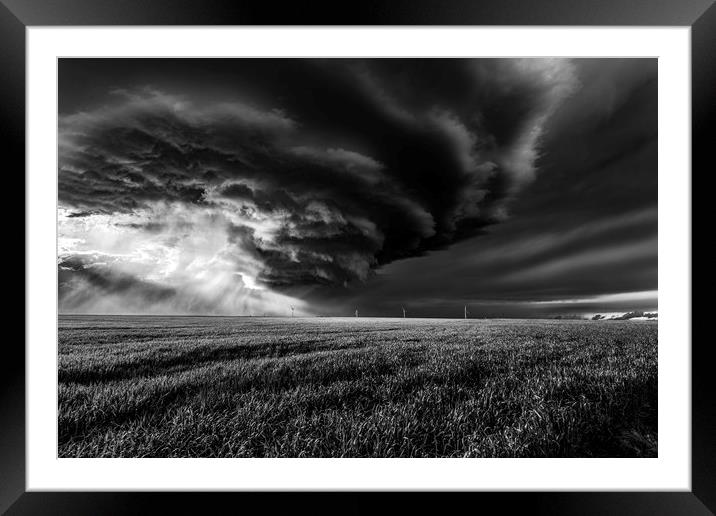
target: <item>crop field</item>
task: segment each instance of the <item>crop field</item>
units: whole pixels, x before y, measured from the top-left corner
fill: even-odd
[[[60,457],[656,457],[657,453],[657,322],[536,320],[199,317],[59,316],[58,452]]]

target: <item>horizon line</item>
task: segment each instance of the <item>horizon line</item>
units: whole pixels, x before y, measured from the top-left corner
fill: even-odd
[[[123,313],[62,313],[58,312],[56,316],[61,317],[75,316],[84,317],[184,317],[249,318],[313,319],[331,319],[335,318],[350,319],[434,319],[457,320],[494,320],[498,319],[521,320],[527,319],[532,320],[570,320],[595,321],[624,320],[631,320],[635,318],[623,319],[608,317],[596,320],[586,316],[558,315],[550,317],[510,316],[476,317],[456,317],[434,316],[409,317],[393,316],[367,316],[341,315],[301,315],[297,316],[285,315],[251,315],[239,314],[235,315],[217,314],[145,314]],[[645,318],[647,320],[658,320],[658,311],[643,313],[657,313],[657,317]]]

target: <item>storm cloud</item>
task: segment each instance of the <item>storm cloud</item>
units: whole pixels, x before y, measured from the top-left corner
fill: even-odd
[[[280,291],[319,285],[345,287],[366,282],[381,266],[468,240],[507,218],[512,200],[534,179],[545,123],[578,85],[573,64],[566,60],[525,59],[485,60],[442,59],[296,60],[235,60],[234,67],[245,79],[233,90],[214,95],[187,83],[133,85],[109,89],[102,103],[61,113],[59,125],[59,200],[66,244],[76,242],[95,220],[130,234],[155,235],[168,255],[202,231],[212,231],[220,238],[214,259],[222,259],[223,268],[256,288]],[[60,292],[61,300],[75,307],[80,284],[140,296],[154,304],[176,296],[181,287],[149,269],[98,267],[77,258],[77,245],[69,245],[60,255],[60,269],[75,276]],[[157,281],[148,283],[146,277],[153,274]]]
[[[535,180],[523,187],[510,206],[509,218],[485,229],[480,236],[455,243],[448,249],[386,265],[377,271],[377,277],[366,286],[353,289],[348,296],[339,289],[323,289],[308,299],[328,312],[335,306],[342,307],[345,313],[357,306],[367,315],[402,315],[400,307],[405,305],[413,316],[462,316],[466,304],[472,317],[521,317],[586,316],[657,310],[658,262],[657,62],[652,59],[573,60],[579,81],[578,90],[566,99],[545,124]]]
[[[585,317],[657,312],[658,245],[657,118],[657,60],[651,59],[63,59],[59,60],[59,158],[58,267],[61,312],[238,314],[297,315],[351,315],[402,316],[401,306],[412,316],[462,316],[466,304],[471,317]]]

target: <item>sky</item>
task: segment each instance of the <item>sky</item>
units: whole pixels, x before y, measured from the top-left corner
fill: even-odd
[[[72,59],[59,60],[58,267],[60,313],[255,315],[319,315],[402,316],[402,308],[412,317],[462,317],[466,306],[470,317],[587,317],[657,309],[657,60],[645,59]]]

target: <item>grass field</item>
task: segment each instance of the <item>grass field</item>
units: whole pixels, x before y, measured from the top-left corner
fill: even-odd
[[[520,457],[657,456],[657,324],[653,322],[599,321],[387,319],[336,319],[60,316],[59,323],[59,453],[60,457]]]

